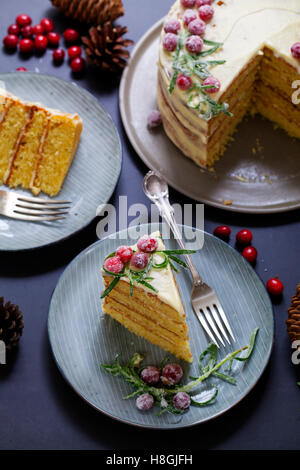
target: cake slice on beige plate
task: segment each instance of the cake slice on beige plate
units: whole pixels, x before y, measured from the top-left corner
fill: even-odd
[[[155,232],[148,236],[142,237],[137,244],[131,247],[119,247],[116,252],[111,255],[105,260],[102,271],[105,292],[102,296],[104,299],[102,308],[104,313],[109,315],[135,334],[144,338],[174,355],[192,363],[192,354],[190,348],[186,315],[171,264],[174,266],[172,259],[168,254],[164,254],[165,246],[159,232]]]

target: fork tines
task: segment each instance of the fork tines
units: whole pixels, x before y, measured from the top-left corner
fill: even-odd
[[[219,302],[215,303],[201,308],[200,309],[198,317],[202,326],[208,335],[211,339],[217,346],[219,349],[219,344],[217,338],[221,344],[225,346],[223,339],[224,338],[230,345],[231,343],[228,336],[230,335],[234,342],[235,338],[234,336],[223,309]]]
[[[13,209],[13,216],[20,219],[24,220],[33,221],[52,221],[64,219],[70,208],[71,202],[67,201],[58,200],[54,200],[39,198],[21,196],[17,195]]]

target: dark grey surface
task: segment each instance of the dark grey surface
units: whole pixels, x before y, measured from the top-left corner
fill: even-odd
[[[65,383],[52,359],[47,336],[47,313],[52,292],[61,273],[70,260],[84,248],[96,240],[95,222],[79,235],[55,247],[26,254],[10,255],[0,254],[0,294],[20,305],[24,313],[25,329],[19,350],[11,367],[0,365],[0,449],[107,449],[158,448],[163,450],[196,449],[299,449],[300,408],[299,403],[300,391],[296,384],[297,371],[291,363],[291,351],[285,329],[286,310],[297,284],[300,280],[299,211],[272,216],[248,216],[230,213],[205,207],[205,228],[209,233],[220,223],[227,223],[233,228],[232,245],[237,230],[242,227],[252,228],[254,235],[254,244],[260,252],[256,269],[264,281],[278,274],[286,286],[283,300],[275,306],[276,340],[271,362],[259,383],[246,399],[224,416],[204,425],[178,432],[143,431],[115,422],[90,408]],[[83,79],[76,81],[95,95],[104,107],[112,116],[119,130],[123,144],[124,157],[121,178],[111,202],[117,204],[119,195],[128,195],[128,204],[139,202],[149,205],[141,189],[142,177],[147,170],[132,149],[123,131],[118,110],[118,84],[107,81],[103,76],[87,73]],[[130,32],[128,36],[137,41],[150,26],[167,12],[173,0],[125,0],[126,16],[120,19],[120,23],[128,25]],[[7,27],[19,13],[30,13],[37,24],[44,15],[54,17],[59,32],[69,25],[46,0],[11,0],[3,2],[0,20],[1,37],[5,35]],[[10,55],[1,50],[0,73],[12,71],[21,65],[70,80],[74,80],[66,64],[59,68],[52,65],[51,51],[41,58],[35,58],[25,61],[16,54]],[[194,202],[171,190],[171,200],[182,204]]]

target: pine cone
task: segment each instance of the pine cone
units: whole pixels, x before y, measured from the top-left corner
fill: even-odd
[[[107,71],[114,73],[121,72],[126,65],[130,55],[128,50],[124,49],[133,43],[133,41],[123,38],[123,35],[128,31],[127,27],[115,26],[110,22],[106,22],[104,25],[90,28],[87,36],[81,38],[83,43],[88,63]]]
[[[288,319],[286,320],[287,328],[287,329],[291,342],[293,342],[296,340],[300,340],[300,283],[297,287],[296,293],[292,298],[292,303],[289,309],[288,310]]]
[[[15,305],[10,302],[4,303],[4,298],[0,296],[0,340],[4,341],[7,351],[11,351],[18,343],[23,331],[24,325],[23,320],[23,316],[18,306]]]
[[[108,21],[113,21],[124,14],[124,8],[121,0],[51,0],[53,5],[56,7],[66,16],[84,23],[98,25]]]

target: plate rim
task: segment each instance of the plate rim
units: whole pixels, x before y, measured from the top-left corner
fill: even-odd
[[[122,75],[119,90],[119,108],[123,126],[130,143],[139,157],[150,170],[159,171],[159,169],[149,161],[148,157],[144,154],[139,145],[135,139],[127,118],[126,115],[126,103],[125,95],[129,85],[128,77],[132,63],[142,47],[144,42],[151,36],[158,27],[161,27],[166,17],[164,16],[150,27],[142,36],[138,41],[132,51],[130,60]],[[204,197],[200,198],[195,197],[196,195],[189,191],[188,188],[183,189],[177,185],[175,185],[168,179],[168,175],[164,175],[165,178],[170,186],[181,194],[190,198],[195,201],[201,202],[215,208],[235,213],[254,214],[274,214],[294,211],[300,208],[300,202],[296,203],[290,203],[287,208],[286,206],[283,207],[274,205],[267,208],[252,207],[254,206],[244,208],[233,204],[231,205],[225,205],[221,203],[213,201]]]
[[[122,232],[127,231],[133,227],[127,227],[127,228],[102,238],[87,247],[82,251],[69,263],[61,274],[52,292],[49,305],[47,323],[47,327],[48,339],[53,359],[64,380],[81,399],[90,406],[97,411],[112,419],[130,426],[150,430],[163,430],[161,431],[177,430],[191,427],[205,423],[216,419],[237,406],[242,400],[246,398],[255,387],[263,375],[270,361],[273,352],[275,341],[275,316],[274,307],[269,297],[269,302],[270,310],[272,313],[272,322],[273,334],[272,341],[269,347],[264,366],[252,386],[239,400],[213,416],[192,423],[188,423],[181,425],[170,424],[168,427],[162,427],[158,425],[146,425],[133,422],[116,416],[108,412],[103,410],[93,403],[71,383],[59,362],[54,350],[54,346],[52,342],[52,332],[50,325],[51,308],[55,293],[59,285],[67,273],[76,262],[89,251],[95,249],[95,247],[107,239]],[[238,251],[227,243],[204,230],[202,231],[194,227],[179,224],[183,227],[188,227],[203,232],[204,236],[207,236],[213,239],[217,239],[220,243],[227,247],[241,257],[241,260],[246,263],[246,261]],[[264,282],[251,265],[250,266],[260,282],[265,288]],[[139,225],[140,228],[152,225],[148,223]],[[162,226],[161,222],[158,226]]]
[[[119,181],[122,168],[123,160],[123,148],[120,135],[116,125],[111,116],[106,110],[100,102],[90,91],[86,89],[74,82],[63,79],[49,74],[27,71],[23,73],[23,76],[26,72],[26,76],[39,77],[44,77],[55,81],[62,82],[66,83],[75,89],[79,88],[79,89],[87,94],[95,100],[99,106],[107,116],[111,122],[116,134],[120,152],[119,166],[118,173],[116,179],[115,185],[113,186],[112,190],[104,203],[105,204],[110,200],[117,186]],[[23,254],[28,253],[34,250],[39,250],[52,247],[58,244],[68,240],[86,229],[97,217],[97,215],[95,215],[86,223],[84,225],[73,232],[54,241],[33,247],[25,248],[8,249],[4,249],[0,247],[0,253],[8,253],[6,254],[18,253]],[[9,77],[13,75],[20,76],[20,72],[13,71],[13,72],[0,73],[0,81],[2,81],[2,77]]]

